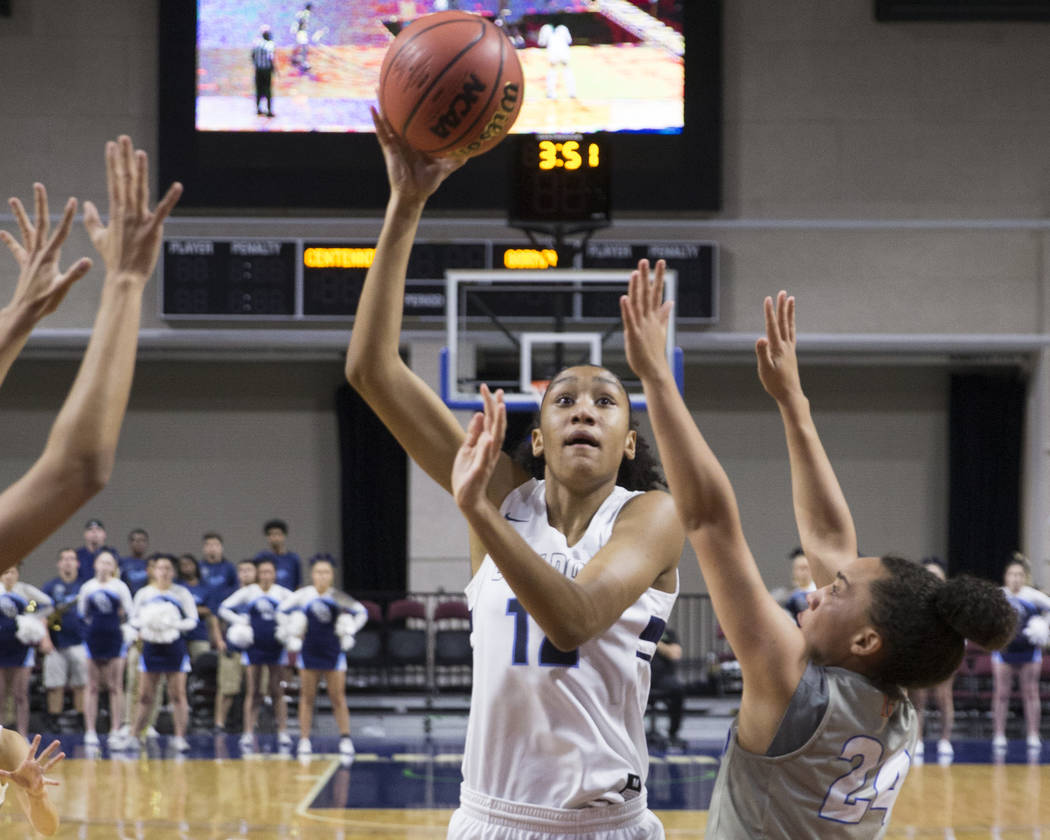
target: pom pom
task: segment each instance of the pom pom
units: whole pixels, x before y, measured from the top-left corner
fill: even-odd
[[[139,612],[140,636],[146,642],[157,644],[170,644],[176,641],[180,636],[179,624],[181,617],[179,609],[171,602],[164,600],[158,600],[145,605]]]
[[[139,636],[138,632],[135,627],[128,623],[121,624],[121,629],[124,643],[129,646],[133,644],[138,640]]]
[[[226,637],[230,646],[243,650],[252,646],[254,642],[254,632],[250,623],[236,623],[230,625],[227,631]]]
[[[1045,647],[1050,641],[1050,623],[1042,615],[1037,615],[1030,618],[1023,629],[1023,633],[1028,640],[1030,644],[1040,647]]]
[[[43,622],[30,615],[17,615],[16,620],[17,626],[16,637],[23,645],[32,646],[37,644],[43,640],[46,630]]]
[[[302,649],[302,639],[305,635],[307,627],[307,620],[304,612],[298,611],[290,613],[277,613],[277,625],[274,637],[290,651],[296,652]]]
[[[358,623],[350,613],[342,613],[337,620],[335,626],[335,631],[340,641],[341,648],[344,652],[349,650],[355,645],[355,635],[358,628]]]

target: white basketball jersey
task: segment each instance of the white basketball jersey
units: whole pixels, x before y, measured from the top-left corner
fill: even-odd
[[[477,793],[515,802],[566,809],[621,802],[638,796],[647,777],[648,761],[643,718],[650,685],[650,662],[678,592],[670,593],[650,588],[606,631],[568,654],[556,649],[518,601],[489,555],[465,590],[472,613],[473,687],[463,766],[464,785]],[[547,563],[573,579],[610,537],[616,518],[625,503],[638,494],[617,486],[594,515],[583,538],[570,548],[564,535],[548,524],[543,481],[531,480],[507,495],[500,512]]]

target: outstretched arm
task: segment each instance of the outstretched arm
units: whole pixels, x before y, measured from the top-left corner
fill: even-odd
[[[23,738],[12,730],[4,730],[0,735],[0,782],[13,784],[19,802],[30,823],[35,830],[47,836],[54,835],[59,826],[59,814],[47,795],[47,786],[59,785],[58,781],[49,778],[45,775],[66,756],[58,751],[61,743],[55,739],[38,757],[36,753],[41,741],[41,735],[36,735],[31,744],[27,744]]]
[[[181,194],[181,185],[173,184],[154,212],[149,209],[147,158],[144,152],[134,150],[127,136],[106,145],[106,162],[110,209],[109,226],[103,226],[94,204],[85,203],[85,223],[89,234],[106,267],[102,295],[91,338],[72,388],[54,423],[42,455],[23,477],[0,495],[0,570],[7,568],[25,556],[107,483],[112,469],[118,437],[128,401],[136,352],[143,290],[151,274],[159,252],[163,222]]]
[[[460,160],[431,158],[412,149],[399,138],[381,115],[373,111],[376,132],[385,158],[391,193],[372,265],[368,271],[357,309],[346,361],[346,376],[351,385],[360,393],[414,461],[445,489],[451,492],[450,478],[454,459],[465,434],[451,411],[422,379],[415,375],[398,355],[408,258],[425,202],[445,178],[461,164]],[[514,485],[509,458],[505,458],[494,483],[496,491],[506,495]]]
[[[60,249],[70,230],[77,206],[76,198],[68,199],[58,228],[49,237],[50,227],[47,194],[43,185],[37,182],[34,186],[36,223],[31,222],[21,202],[16,198],[10,198],[9,202],[21,232],[21,244],[8,231],[0,231],[0,240],[8,247],[20,268],[19,279],[11,301],[0,313],[0,383],[5,378],[11,365],[22,349],[31,331],[41,319],[55,310],[73,284],[88,272],[92,264],[90,259],[83,257],[64,273],[59,270]]]
[[[672,303],[663,301],[663,261],[658,262],[652,279],[645,260],[631,276],[628,295],[621,298],[627,360],[642,382],[650,420],[677,511],[696,554],[720,624],[741,665],[744,682],[738,733],[744,747],[763,752],[768,746],[804,670],[804,644],[800,631],[767,591],[745,540],[734,493],[727,475],[697,427],[677,389],[664,350]]]
[[[795,299],[780,291],[775,303],[768,296],[764,301],[766,336],[755,343],[759,377],[765,389],[776,401],[783,420],[790,459],[794,508],[802,546],[818,588],[830,584],[841,564],[857,556],[857,537],[849,508],[820,439],[810,411],[810,405],[801,387],[796,349]]]

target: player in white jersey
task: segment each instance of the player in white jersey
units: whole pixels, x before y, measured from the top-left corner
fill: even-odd
[[[103,549],[95,559],[95,576],[83,584],[78,595],[77,609],[85,625],[85,638],[88,655],[88,676],[84,707],[85,729],[84,741],[86,746],[95,746],[99,744],[96,727],[100,689],[104,684],[109,698],[111,721],[108,742],[110,749],[121,749],[125,744],[131,729],[123,723],[124,701],[123,690],[127,643],[124,628],[132,614],[132,599],[129,588],[117,575],[118,569],[117,561],[111,552]]]
[[[18,802],[29,822],[36,831],[47,836],[54,836],[59,826],[59,814],[47,794],[47,786],[58,785],[56,781],[44,775],[65,757],[65,753],[58,751],[61,743],[55,739],[38,757],[37,753],[42,737],[37,734],[30,744],[15,731],[0,726],[0,806],[4,803],[7,794],[12,786]]]
[[[460,803],[449,827],[448,837],[512,840],[570,835],[607,840],[663,838],[663,827],[647,807],[645,784],[648,766],[643,727],[651,658],[677,593],[682,534],[668,494],[652,490],[659,475],[647,447],[632,428],[629,399],[621,382],[605,368],[583,365],[557,373],[543,397],[538,424],[527,443],[528,465],[513,462],[476,415],[465,433],[449,408],[401,360],[398,349],[408,255],[425,201],[458,163],[419,155],[399,140],[380,115],[374,116],[392,187],[384,225],[363,289],[347,357],[346,376],[418,464],[456,499],[470,526],[472,579],[466,590],[473,613],[474,677]],[[501,398],[481,389],[491,411]]]
[[[628,363],[643,382],[651,422],[678,511],[694,548],[720,624],[741,665],[743,689],[739,713],[732,727],[712,800],[706,836],[713,838],[881,838],[908,769],[917,736],[916,713],[901,689],[939,683],[959,666],[967,637],[994,648],[1009,641],[1015,619],[1003,594],[989,582],[963,577],[943,582],[918,564],[892,556],[859,558],[852,516],[818,437],[799,379],[795,346],[794,300],[782,292],[764,305],[767,335],[756,344],[761,382],[780,407],[788,441],[796,516],[803,548],[818,586],[795,624],[764,586],[743,534],[735,498],[728,478],[696,426],[675,385],[663,351],[672,304],[663,301],[663,261],[651,279],[647,262],[642,260],[621,303]]]

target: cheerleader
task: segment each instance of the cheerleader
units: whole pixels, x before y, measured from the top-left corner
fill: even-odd
[[[1050,609],[1050,597],[1028,585],[1030,568],[1026,557],[1016,553],[1004,569],[1004,593],[1018,615],[1017,632],[1013,640],[1001,651],[992,653],[993,683],[993,748],[1000,750],[1005,749],[1007,742],[1005,734],[1007,708],[1012,687],[1014,671],[1019,671],[1020,686],[1029,748],[1037,749],[1041,746],[1040,731],[1041,710],[1040,706],[1039,685],[1043,647],[1050,641],[1047,622],[1042,614]]]
[[[188,721],[188,704],[186,692],[187,674],[190,670],[190,662],[184,634],[193,630],[198,624],[197,606],[190,592],[184,587],[173,582],[175,573],[174,558],[170,555],[157,555],[153,568],[153,582],[139,590],[133,601],[131,623],[144,642],[139,665],[142,676],[141,690],[132,732],[138,734],[145,725],[161,677],[166,676],[169,696],[172,702],[175,736],[171,744],[181,753],[190,749],[185,737]]]
[[[311,572],[312,585],[299,589],[280,605],[278,634],[290,652],[299,652],[300,665],[299,723],[301,736],[298,745],[298,754],[303,757],[312,753],[310,737],[314,704],[319,680],[324,675],[329,698],[340,733],[339,751],[342,756],[351,757],[355,752],[350,736],[349,711],[345,702],[345,651],[352,647],[354,634],[367,622],[367,611],[359,602],[344,593],[333,588],[334,570],[330,555],[318,555],[312,558]]]
[[[132,612],[132,598],[128,586],[117,577],[118,567],[117,560],[111,552],[103,549],[94,560],[95,576],[82,586],[78,597],[77,610],[85,626],[85,639],[88,655],[88,675],[84,706],[85,730],[84,742],[86,746],[97,746],[99,742],[96,727],[100,686],[105,685],[109,699],[111,723],[107,744],[111,750],[120,749],[126,745],[130,732],[123,722],[124,700],[123,694],[124,674],[128,643],[134,632],[127,622]]]
[[[16,713],[17,730],[23,737],[27,737],[29,721],[29,680],[35,661],[35,646],[45,639],[46,629],[42,620],[52,611],[53,601],[38,588],[19,580],[19,564],[4,571],[0,578],[0,710],[6,709],[8,700],[13,697]]]
[[[223,601],[219,608],[219,617],[228,624],[227,638],[231,646],[243,650],[242,661],[245,667],[246,681],[243,708],[243,733],[240,739],[241,749],[251,749],[257,712],[262,698],[262,676],[264,666],[268,671],[267,692],[273,704],[279,747],[291,747],[291,738],[287,731],[287,705],[281,685],[286,678],[287,653],[276,636],[278,607],[294,593],[276,583],[276,565],[272,559],[264,558],[257,562],[257,583],[243,587]]]

